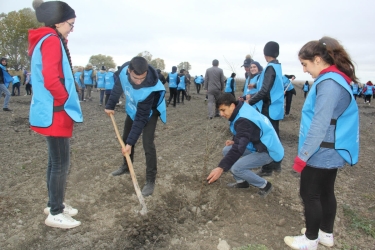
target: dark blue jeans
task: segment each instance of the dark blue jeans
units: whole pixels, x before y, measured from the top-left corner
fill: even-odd
[[[66,181],[69,169],[70,161],[70,139],[68,138],[46,136],[48,151],[47,183],[47,187],[49,199],[47,205],[49,207],[51,207],[50,212],[53,216],[63,212],[64,207],[63,203],[65,194],[66,185]]]
[[[157,171],[157,159],[156,150],[154,142],[154,136],[158,118],[160,114],[157,110],[153,110],[153,113],[149,120],[145,126],[142,131],[142,142],[145,154],[146,160],[146,182],[155,182]],[[131,130],[133,123],[133,121],[129,115],[126,116],[123,134],[123,140],[126,144],[126,140]],[[134,158],[134,152],[135,144],[132,148],[130,156],[132,163]],[[127,165],[125,156],[124,158],[124,165],[128,166]]]

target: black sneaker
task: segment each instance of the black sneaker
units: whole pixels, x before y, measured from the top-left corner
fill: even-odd
[[[268,172],[269,171],[265,171],[261,169],[262,170],[259,170],[256,174],[261,177],[272,176],[272,171]]]
[[[144,187],[143,186],[142,192],[141,192],[144,197],[152,195],[154,191],[155,183],[156,182],[147,182]]]
[[[3,108],[3,111],[13,111],[11,109],[7,108]]]
[[[236,182],[232,183],[228,183],[227,186],[231,188],[249,188],[250,184],[249,186],[249,183],[246,181],[238,183]]]
[[[259,190],[258,194],[262,197],[264,198],[265,197],[272,191],[273,187],[271,183],[269,182],[267,182],[266,186],[263,188],[259,188]]]
[[[128,167],[125,165],[121,165],[119,169],[113,172],[112,173],[113,176],[116,176],[124,174],[128,174],[130,173]]]

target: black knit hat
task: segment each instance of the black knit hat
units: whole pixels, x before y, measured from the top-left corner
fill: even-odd
[[[264,48],[264,54],[265,56],[269,56],[275,58],[277,58],[279,55],[279,44],[277,42],[271,41],[267,43]]]
[[[75,12],[67,3],[60,1],[55,1],[43,2],[43,0],[34,0],[33,3],[33,8],[35,9],[37,20],[40,22],[45,23],[46,26],[49,26],[67,21],[68,20],[76,17]]]

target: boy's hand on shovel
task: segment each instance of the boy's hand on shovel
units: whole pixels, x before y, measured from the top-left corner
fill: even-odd
[[[122,153],[125,157],[125,155],[130,155],[131,153],[132,146],[127,144],[126,143],[125,147],[126,148],[122,147]]]

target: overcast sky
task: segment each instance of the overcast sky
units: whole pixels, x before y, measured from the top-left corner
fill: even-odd
[[[312,1],[286,0],[251,1],[247,0],[198,0],[176,1],[160,0],[156,1],[100,0],[65,0],[76,11],[75,31],[69,35],[69,47],[74,65],[86,65],[91,55],[103,54],[113,57],[116,64],[121,65],[142,51],[149,51],[156,58],[164,59],[166,66],[165,71],[171,71],[171,67],[187,60],[192,66],[191,75],[204,75],[206,68],[211,67],[212,59],[218,59],[227,77],[232,73],[231,66],[239,77],[243,77],[245,71],[241,67],[246,54],[250,54],[264,67],[266,63],[263,54],[263,47],[269,41],[277,41],[280,46],[279,60],[284,74],[295,74],[297,79],[312,80],[309,74],[303,72],[297,56],[300,48],[309,41],[318,39],[326,35],[338,39],[346,48],[356,65],[356,73],[362,82],[375,81],[375,32],[373,16],[375,1],[367,0],[348,1],[336,0],[316,0]],[[23,8],[31,7],[32,0],[0,0],[0,12],[17,11]]]

